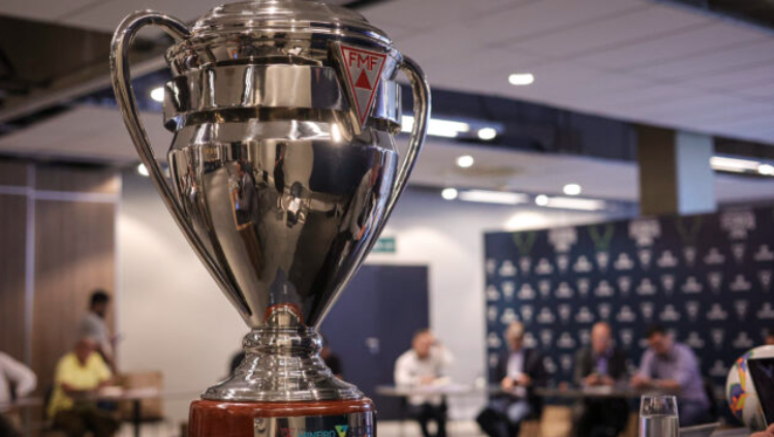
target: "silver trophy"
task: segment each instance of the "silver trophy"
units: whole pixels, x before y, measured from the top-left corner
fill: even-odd
[[[122,22],[114,35],[111,54],[112,82],[121,113],[141,159],[165,203],[194,250],[251,329],[243,341],[246,357],[234,374],[201,395],[208,401],[272,403],[363,400],[362,392],[333,376],[318,355],[322,343],[316,329],[375,243],[406,184],[424,141],[430,113],[430,90],[420,67],[395,49],[387,35],[354,11],[307,0],[263,0],[219,6],[200,18],[190,29],[176,18],[150,11],[133,13]],[[174,78],[165,84],[164,125],[175,134],[168,154],[169,178],[158,164],[140,119],[131,85],[128,52],[136,32],[147,26],[157,26],[177,41],[165,53]],[[413,90],[415,119],[405,160],[400,164],[393,137],[401,131],[400,86],[395,80],[400,70],[407,76]],[[202,314],[203,323],[218,323]]]

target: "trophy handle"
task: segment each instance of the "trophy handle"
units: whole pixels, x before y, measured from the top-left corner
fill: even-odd
[[[190,33],[184,23],[170,16],[152,11],[138,11],[126,17],[121,23],[114,34],[111,45],[110,62],[112,84],[120,112],[141,160],[147,169],[156,188],[173,217],[188,241],[204,264],[206,268],[224,290],[231,290],[232,288],[213,260],[208,255],[204,245],[194,232],[193,227],[185,218],[185,214],[168,183],[151,147],[149,138],[140,118],[132,85],[128,55],[129,49],[138,31],[146,26],[158,26],[174,39],[179,41],[189,37]]]
[[[427,128],[431,114],[431,96],[429,84],[424,73],[419,65],[410,58],[404,56],[400,68],[407,77],[412,87],[414,112],[414,122],[406,156],[398,172],[393,192],[386,206],[385,215],[380,228],[377,233],[377,237],[406,187],[409,177],[412,172],[425,141],[427,133]]]

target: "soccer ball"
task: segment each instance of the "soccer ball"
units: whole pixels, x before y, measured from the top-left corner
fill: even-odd
[[[751,358],[767,358],[774,357],[774,346],[761,346],[751,350],[746,353],[736,361],[729,372],[726,382],[726,398],[730,409],[734,416],[743,423],[750,429],[754,431],[759,431],[765,429],[766,422],[760,406],[759,401],[754,385],[748,372],[747,360]]]

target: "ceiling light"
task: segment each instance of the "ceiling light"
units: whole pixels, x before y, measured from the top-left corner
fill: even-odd
[[[512,74],[508,77],[509,84],[516,86],[524,86],[532,84],[534,81],[534,75],[530,73],[518,73]]]
[[[456,138],[461,133],[470,132],[470,125],[466,123],[456,121],[431,118],[428,125],[427,132],[429,135],[449,138]],[[411,132],[414,125],[414,116],[402,116],[402,123],[401,130],[404,132]]]
[[[458,192],[456,189],[452,188],[446,188],[442,190],[441,194],[444,199],[449,200],[453,200],[457,198],[458,196]]]
[[[567,184],[563,187],[563,191],[565,195],[572,196],[576,196],[580,194],[581,194],[582,190],[581,186],[579,184],[571,183]]]
[[[475,162],[473,157],[469,155],[464,155],[457,158],[456,161],[457,166],[461,167],[462,168],[467,168],[471,167],[474,163]]]
[[[477,131],[477,135],[479,139],[486,141],[488,141],[494,139],[497,135],[497,130],[493,128],[487,128],[482,128]]]
[[[750,171],[753,172],[758,172],[760,165],[758,161],[724,157],[720,156],[714,156],[710,158],[710,164],[713,169],[717,170],[742,173]]]
[[[596,211],[605,209],[606,205],[605,201],[590,199],[584,199],[572,197],[550,197],[542,195],[536,198],[536,204],[549,208],[568,209],[590,211]]]
[[[548,197],[545,195],[537,195],[535,199],[535,203],[539,206],[546,206],[548,203]]]
[[[774,175],[774,166],[773,166],[769,164],[762,164],[758,166],[757,170],[759,174],[763,175],[770,176]]]
[[[485,203],[489,203],[513,205],[527,202],[527,196],[523,194],[508,192],[477,190],[470,190],[459,193],[459,199],[464,201]]]
[[[137,167],[137,172],[141,175],[145,177],[147,177],[149,176],[149,172],[145,165],[143,164],[139,164]]]
[[[155,101],[160,103],[164,101],[165,92],[163,87],[157,87],[152,90],[150,94],[151,98]]]

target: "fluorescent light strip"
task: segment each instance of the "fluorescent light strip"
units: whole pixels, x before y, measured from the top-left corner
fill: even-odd
[[[579,210],[590,211],[596,211],[605,209],[606,203],[600,200],[586,199],[572,197],[547,197],[547,198],[542,206],[550,208]]]
[[[458,196],[459,200],[471,202],[488,203],[515,205],[521,203],[526,203],[529,197],[523,194],[497,191],[473,190],[459,192]]]
[[[449,138],[456,138],[461,133],[466,133],[470,131],[470,125],[466,123],[456,121],[431,118],[428,125],[428,134],[434,136]],[[414,125],[414,116],[402,116],[402,123],[401,130],[404,132],[411,132]]]
[[[723,157],[721,156],[714,156],[710,158],[710,164],[713,169],[717,170],[741,173],[748,172],[757,172],[761,164],[761,163],[757,161],[734,158]]]

